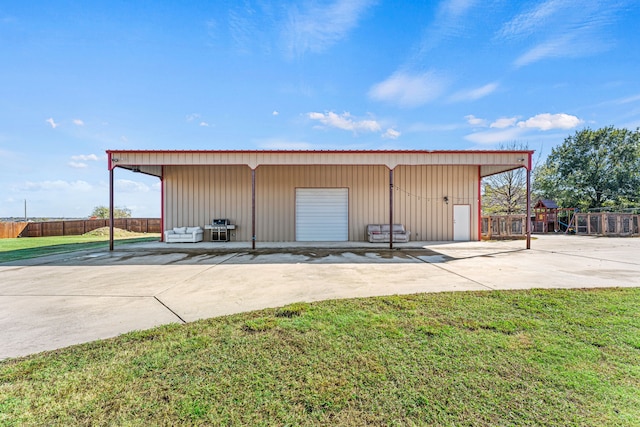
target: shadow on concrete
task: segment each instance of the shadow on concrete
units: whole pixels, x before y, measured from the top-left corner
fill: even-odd
[[[4,263],[0,263],[0,267],[19,266],[94,266],[147,265],[151,266],[168,265],[215,265],[224,264],[228,265],[253,264],[359,264],[446,263],[454,260],[483,257],[491,257],[501,254],[518,252],[525,249],[492,248],[494,250],[463,248],[454,256],[428,248],[404,248],[390,249],[353,247],[349,248],[309,247],[287,247],[240,250],[236,248],[186,247],[175,246],[147,248],[135,245],[118,247],[112,252],[102,248],[97,250],[70,252]],[[448,245],[448,253],[452,252],[452,245]]]

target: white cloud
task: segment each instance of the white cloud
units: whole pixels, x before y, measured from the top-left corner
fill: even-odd
[[[482,144],[494,144],[513,141],[521,137],[524,132],[524,129],[514,127],[498,131],[486,131],[473,133],[465,136],[465,139],[472,142]]]
[[[452,95],[449,100],[452,102],[469,101],[477,100],[486,96],[494,92],[499,86],[497,82],[493,82],[480,87],[464,91],[460,91]]]
[[[74,119],[73,122],[76,126],[84,126],[84,124],[85,124],[83,120],[79,119]]]
[[[121,179],[115,181],[116,190],[127,193],[138,193],[142,192],[145,193],[150,191],[149,186],[144,183],[136,181]]]
[[[312,120],[316,120],[326,126],[354,132],[354,133],[361,132],[377,132],[381,131],[381,126],[376,120],[354,120],[348,111],[339,115],[333,112],[322,113],[316,112],[312,112],[307,115]]]
[[[478,118],[473,115],[469,115],[465,116],[465,118],[470,125],[475,126],[482,126],[482,127],[486,126],[487,121],[484,119]]]
[[[401,137],[401,132],[394,130],[396,129],[389,128],[382,136],[383,138],[388,139],[397,139],[400,135]]]
[[[543,114],[539,114],[524,121],[517,122],[517,126],[521,128],[533,128],[545,131],[553,129],[570,129],[575,127],[582,123],[582,120],[575,116],[562,113],[556,114],[545,113]]]
[[[53,118],[48,118],[50,119],[45,120],[45,122],[49,123],[52,128],[54,129],[59,126],[54,120]]]
[[[476,2],[476,0],[448,0],[441,3],[440,8],[440,13],[443,15],[453,17],[457,17],[467,12]]]
[[[88,164],[83,162],[90,161],[98,161],[99,159],[97,155],[93,154],[88,155],[74,155],[70,157],[72,161],[68,163],[68,166],[78,169],[83,169],[88,167]]]
[[[54,181],[46,181],[34,182],[28,181],[17,187],[23,191],[65,191],[63,192],[72,191],[85,192],[93,190],[91,184],[81,180],[71,182],[62,180],[56,180]]]
[[[197,122],[199,127],[210,127],[210,125],[207,121],[201,120],[202,118],[201,114],[197,113],[192,113],[185,116],[185,120],[190,123],[193,122]]]
[[[75,161],[98,161],[99,159],[97,155],[93,154],[88,154],[90,155],[75,155],[71,156],[71,159]]]
[[[557,13],[567,1],[562,0],[548,0],[534,6],[532,9],[517,15],[511,20],[503,25],[498,34],[501,37],[508,38],[526,36],[534,33],[539,26]]]
[[[615,101],[613,101],[617,104],[626,104],[635,102],[640,101],[640,94],[638,94],[636,95],[619,99]]]
[[[279,112],[275,110],[272,112],[273,117],[274,116],[278,116],[279,114]]]
[[[614,26],[619,16],[623,16],[627,6],[625,1],[614,2],[559,0],[548,0],[529,6],[534,3],[522,3],[527,5],[527,9],[504,24],[497,34],[498,38],[505,40],[517,39],[527,41],[532,40],[536,42],[514,61],[515,67],[522,67],[547,58],[572,57],[581,57],[598,53],[613,46],[608,28]]]
[[[325,50],[345,37],[351,30],[357,26],[358,22],[367,9],[376,2],[369,0],[338,0],[326,5],[314,5],[302,10],[295,6],[291,8],[283,34],[289,56],[298,57],[308,52],[318,53]]]
[[[513,62],[516,67],[522,67],[547,58],[570,57],[581,56],[582,50],[577,48],[574,38],[571,36],[566,36],[546,41],[532,48],[520,56]]]
[[[420,42],[417,57],[424,58],[429,51],[442,45],[443,40],[468,35],[468,26],[463,21],[466,15],[478,1],[476,0],[444,0],[439,3],[434,22],[425,32]]]
[[[546,113],[539,114],[523,121],[517,121],[518,117],[505,117],[495,120],[490,126],[491,130],[487,130],[466,135],[465,139],[472,142],[483,144],[492,144],[509,142],[523,137],[535,131],[547,131],[557,129],[567,130],[575,127],[584,122],[577,117],[565,113],[555,114]],[[470,123],[470,118],[475,119],[475,116],[466,116],[467,119]]]
[[[491,123],[489,127],[492,128],[502,129],[504,128],[511,127],[515,125],[518,119],[518,117],[512,117],[510,118],[504,117],[496,120],[492,123]]]
[[[398,105],[402,107],[416,107],[429,102],[439,97],[448,85],[447,79],[438,76],[435,72],[431,71],[426,73],[413,75],[403,72],[396,72],[384,81],[376,84],[369,90],[369,95],[373,100],[383,101]]]

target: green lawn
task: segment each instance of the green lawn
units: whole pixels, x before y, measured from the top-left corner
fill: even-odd
[[[0,239],[0,263],[62,253],[91,249],[109,248],[108,235],[98,235],[86,234],[88,235],[66,236],[38,237],[18,238]],[[114,245],[144,241],[157,241],[161,235],[157,234],[128,233],[124,236],[117,236],[114,240]]]
[[[462,425],[627,426],[640,425],[640,289],[550,290],[425,294],[293,304],[289,306],[130,333],[119,337],[0,363],[0,425],[357,425]]]

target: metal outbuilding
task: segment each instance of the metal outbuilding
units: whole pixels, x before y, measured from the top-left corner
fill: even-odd
[[[216,218],[228,218],[237,226],[232,233],[233,240],[249,242],[254,249],[257,242],[315,241],[366,241],[366,225],[371,224],[402,224],[411,234],[411,240],[430,241],[479,240],[481,236],[481,181],[483,177],[519,168],[527,170],[528,193],[533,151],[473,151],[379,150],[357,151],[211,150],[108,150],[108,168],[110,172],[110,208],[113,213],[114,171],[119,168],[155,176],[161,180],[161,213],[163,230],[178,226],[205,226]],[[527,248],[531,247],[528,231]]]

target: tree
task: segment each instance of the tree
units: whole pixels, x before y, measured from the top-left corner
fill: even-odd
[[[567,137],[561,145],[553,149],[543,165],[536,169],[534,176],[534,190],[540,197],[554,199],[562,207],[575,207],[585,210],[590,208],[613,207],[622,208],[640,206],[640,130],[617,129],[611,126],[597,130],[585,129],[577,132],[572,136]]]
[[[104,219],[109,217],[109,208],[104,206],[96,206],[93,210],[90,216]],[[129,218],[133,215],[130,209],[125,207],[120,208],[116,207],[114,209],[114,218]]]
[[[527,199],[526,186],[526,171],[523,167],[513,170],[489,176],[483,179],[482,211],[484,215],[507,215],[522,214],[526,213],[526,203]],[[499,148],[503,150],[528,150],[528,146],[524,143],[512,142],[512,143],[500,145]]]

